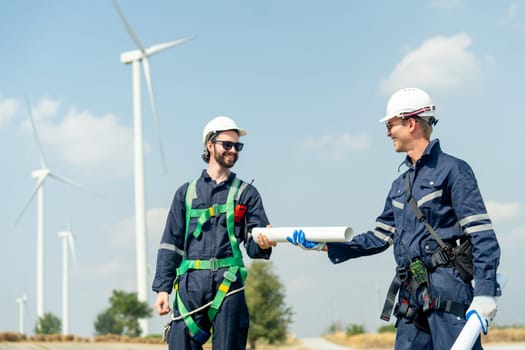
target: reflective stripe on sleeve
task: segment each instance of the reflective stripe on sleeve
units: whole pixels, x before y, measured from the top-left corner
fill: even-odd
[[[396,230],[395,227],[387,225],[381,222],[378,221],[374,224],[376,224],[376,228],[379,228],[391,233],[395,233]]]
[[[378,238],[386,242],[390,245],[392,245],[393,241],[392,240],[389,236],[384,234],[377,230],[372,230],[372,233]]]
[[[460,226],[462,226],[462,227],[472,222],[477,221],[486,220],[490,220],[490,218],[488,214],[486,213],[482,214],[479,214],[466,217],[463,219],[459,221]]]
[[[178,249],[175,245],[166,243],[161,243],[159,247],[159,249],[164,249],[176,252],[179,255],[184,256],[184,251],[180,249]]]
[[[477,232],[492,230],[493,230],[493,225],[491,224],[486,224],[482,225],[478,225],[470,227],[464,229],[464,233],[467,234],[471,234]]]

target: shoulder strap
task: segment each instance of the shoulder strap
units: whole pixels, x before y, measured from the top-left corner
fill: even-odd
[[[196,185],[197,179],[193,179],[195,180],[190,181],[187,188],[185,198],[186,221],[185,232],[185,237],[187,237],[189,225],[189,222],[191,217],[192,203],[193,199],[197,197],[196,190]]]
[[[407,172],[405,175],[406,188],[408,195],[408,202],[410,206],[416,215],[417,219],[422,222],[435,240],[437,241],[441,248],[446,249],[447,246],[440,237],[438,233],[428,224],[424,215],[419,208],[412,195],[412,190],[409,173]]]

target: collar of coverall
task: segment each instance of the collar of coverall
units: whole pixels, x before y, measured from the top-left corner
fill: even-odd
[[[441,149],[439,139],[433,139],[426,148],[421,157],[420,162],[425,162],[427,158],[430,158],[432,153],[437,152]],[[413,169],[414,166],[413,166],[411,158],[407,155],[403,162],[399,165],[398,169],[398,173],[399,172],[402,166],[405,165],[410,169]]]

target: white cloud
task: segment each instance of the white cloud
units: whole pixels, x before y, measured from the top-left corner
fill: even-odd
[[[75,107],[71,107],[62,120],[57,123],[51,119],[58,114],[61,104],[59,100],[44,97],[35,105],[31,108],[41,143],[54,146],[60,157],[70,164],[89,171],[90,175],[104,178],[130,176],[133,172],[133,132],[132,128],[120,125],[118,117],[111,114],[107,114],[100,117],[94,115],[87,111],[77,111]],[[28,118],[21,123],[22,129],[29,133],[31,127]],[[146,142],[144,148],[145,153],[149,153],[150,147]]]
[[[8,98],[6,99],[1,99],[0,102],[0,127],[3,125],[7,124],[15,115],[21,111],[21,103],[17,100],[13,98]]]
[[[317,138],[308,138],[303,141],[301,145],[303,149],[311,151],[312,150],[324,153],[337,160],[344,158],[349,153],[368,149],[370,145],[369,135],[365,134],[352,135],[348,133],[345,133],[339,136],[328,135]]]
[[[31,107],[33,116],[36,121],[42,121],[50,118],[56,115],[61,104],[60,100],[55,99],[51,99],[46,97],[40,99],[37,105]]]
[[[523,257],[522,248],[525,243],[525,226],[519,226],[514,228],[509,231],[498,231],[497,236],[505,259],[510,259],[507,261],[519,260]]]
[[[147,223],[150,242],[153,242],[156,247],[160,241],[165,226],[166,220],[168,213],[168,208],[154,208],[147,211]]]
[[[523,10],[525,6],[525,1],[521,0],[519,1],[515,1],[511,2],[504,17],[500,22],[504,26],[506,26],[522,34],[525,34],[525,27],[523,19],[524,15],[524,11]]]
[[[135,240],[135,217],[131,217],[121,220],[112,230],[112,241],[115,247],[119,247],[119,249],[130,251],[130,250],[134,252]],[[164,228],[168,212],[168,208],[153,208],[146,211],[147,232],[149,236],[148,241],[151,244],[155,244],[154,250],[156,251],[156,246],[159,242]]]
[[[63,158],[69,163],[85,169],[89,169],[92,175],[101,177],[124,176],[132,174],[133,168],[133,129],[120,125],[118,117],[108,114],[98,117],[86,111],[78,112],[73,106],[59,124],[41,123],[39,129],[41,140],[44,143],[53,145]],[[53,107],[41,105],[43,114],[47,107]],[[145,152],[150,148],[146,147]]]
[[[421,46],[407,53],[389,76],[381,80],[380,89],[382,93],[389,94],[400,88],[414,86],[432,89],[458,89],[466,84],[474,82],[481,77],[481,60],[473,53],[469,51],[472,41],[469,35],[465,33],[459,33],[449,37],[438,35],[423,42]]]
[[[486,204],[487,210],[491,218],[496,221],[500,221],[509,220],[513,219],[517,217],[521,210],[521,205],[517,202],[505,203],[493,201],[487,201]]]

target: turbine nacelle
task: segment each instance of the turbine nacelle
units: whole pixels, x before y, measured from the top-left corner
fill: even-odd
[[[50,169],[40,169],[32,172],[31,175],[33,178],[40,179],[44,179],[51,173]]]

